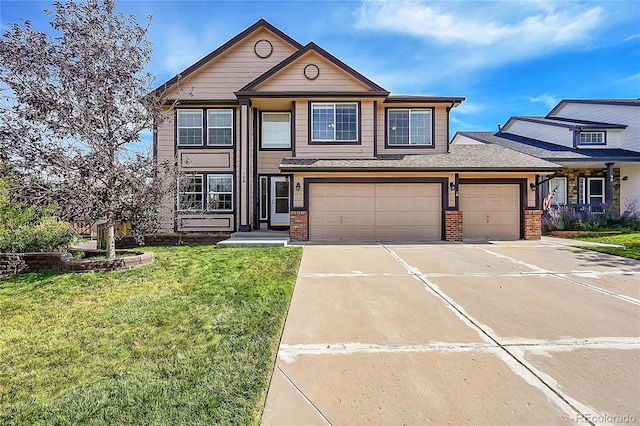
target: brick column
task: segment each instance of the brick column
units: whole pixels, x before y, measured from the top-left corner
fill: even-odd
[[[300,210],[291,210],[290,213],[290,237],[291,241],[295,241],[300,242],[308,241],[308,212]]]
[[[460,242],[463,240],[463,211],[458,211],[446,210],[445,213],[445,241]]]
[[[538,210],[525,210],[525,224],[524,240],[540,240],[542,232],[541,231],[541,221],[542,211]]]

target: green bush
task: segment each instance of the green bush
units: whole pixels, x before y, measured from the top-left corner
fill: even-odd
[[[610,204],[603,204],[601,208],[597,211],[593,211],[587,206],[576,207],[562,206],[545,211],[542,218],[542,229],[544,233],[557,230],[574,231],[593,231],[626,230],[635,231],[640,230],[640,215],[635,203],[630,203],[621,214],[616,213]]]
[[[42,217],[36,222],[27,223],[16,228],[10,229],[0,227],[0,252],[27,252],[56,251],[66,248],[77,239],[77,234],[68,224],[54,217]]]

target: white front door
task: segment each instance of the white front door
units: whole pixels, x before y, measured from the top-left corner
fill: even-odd
[[[289,226],[289,203],[290,205],[289,196],[289,177],[271,177],[270,200],[270,222],[271,226]]]

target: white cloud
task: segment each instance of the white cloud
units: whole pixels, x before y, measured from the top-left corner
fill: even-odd
[[[547,107],[552,108],[558,104],[559,100],[559,99],[547,93],[545,93],[533,98],[528,99],[532,102],[540,102],[545,103]]]
[[[359,30],[390,32],[422,39],[431,57],[438,59],[442,69],[448,73],[457,72],[466,72],[548,55],[566,47],[587,46],[589,41],[596,38],[605,18],[603,8],[598,6],[558,2],[500,2],[496,3],[478,2],[446,2],[363,0],[357,17],[356,26]]]

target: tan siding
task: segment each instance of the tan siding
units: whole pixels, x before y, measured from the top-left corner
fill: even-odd
[[[182,171],[229,171],[233,170],[233,149],[178,149],[178,169]]]
[[[370,91],[371,89],[338,67],[314,52],[309,52],[289,65],[283,70],[263,83],[258,87],[258,91],[314,91],[323,92],[327,91],[331,92],[342,91]],[[319,69],[319,73],[318,77],[312,80],[305,77],[304,72],[304,68],[309,64],[313,64],[317,65]]]
[[[174,228],[173,218],[175,199],[174,201],[175,191],[175,176],[173,176],[171,171],[161,168],[160,173],[164,183],[165,189],[159,216],[159,232],[173,232]],[[158,165],[173,164],[174,158],[174,124],[173,115],[169,114],[162,126],[158,127],[157,134],[156,160]]]
[[[266,29],[261,29],[231,48],[191,75],[181,83],[181,87],[188,91],[193,88],[193,99],[235,99],[233,92],[238,90],[295,52],[297,50]],[[269,40],[273,46],[273,52],[268,58],[259,58],[254,51],[254,46],[257,41],[263,39]],[[169,93],[174,96],[176,92],[174,87]],[[183,92],[179,97],[183,98],[186,96]]]
[[[291,151],[258,151],[258,161],[257,174],[279,174],[280,172],[279,166],[283,158],[291,156]]]
[[[361,104],[361,144],[355,145],[346,143],[342,144],[338,142],[329,144],[309,144],[309,122],[308,117],[310,100],[306,99],[298,99],[296,102],[296,157],[319,158],[373,158],[373,100],[364,100]],[[355,100],[344,100],[340,99],[339,102],[352,102]],[[329,100],[332,102],[336,100]]]
[[[378,103],[378,154],[417,154],[440,153],[447,152],[448,140],[447,115],[446,107],[441,105],[430,105],[426,104],[422,105],[412,104],[393,104],[392,108],[434,108],[434,138],[435,148],[416,149],[416,148],[405,149],[399,148],[385,149],[385,131],[386,121],[385,112],[387,108],[391,107],[391,104]]]

